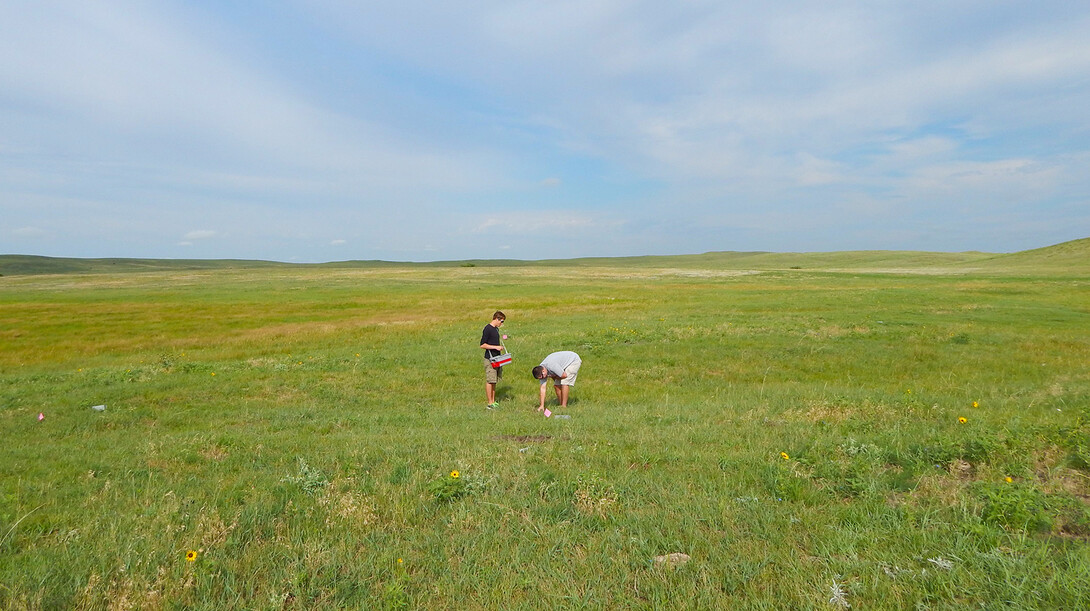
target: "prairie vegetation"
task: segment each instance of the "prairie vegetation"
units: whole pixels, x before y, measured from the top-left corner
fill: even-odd
[[[295,266],[238,262],[116,271],[100,264],[65,273],[0,272],[0,609],[610,608],[1087,608],[1090,602],[1090,248],[1082,241],[1016,255],[901,253],[765,254],[498,264]],[[537,388],[529,372],[549,351],[575,349],[585,362],[565,421],[536,413]],[[500,386],[500,410],[485,411],[478,339],[493,310],[505,310],[513,360]]]

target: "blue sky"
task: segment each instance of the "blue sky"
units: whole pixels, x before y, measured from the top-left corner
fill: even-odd
[[[65,2],[9,0],[0,4],[0,253],[87,257],[237,258],[308,262],[366,259],[413,261],[501,258],[529,259],[739,251],[823,251],[867,249],[1010,252],[1090,236],[1090,4],[1083,2],[849,2],[603,1],[351,2],[338,0],[237,2]]]

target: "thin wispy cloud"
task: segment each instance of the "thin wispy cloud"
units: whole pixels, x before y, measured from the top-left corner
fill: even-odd
[[[48,234],[45,230],[35,227],[22,227],[12,230],[12,234],[17,237],[24,238],[40,238]]]
[[[1090,116],[1090,7],[1068,2],[999,5],[984,2],[880,5],[866,3],[619,2],[346,3],[339,0],[282,1],[256,7],[172,2],[17,2],[0,5],[0,207],[8,232],[0,232],[0,251],[72,256],[195,256],[317,261],[350,257],[420,260],[489,257],[502,242],[505,257],[535,258],[740,250],[837,250],[863,248],[1008,251],[1089,236]]]
[[[183,237],[187,241],[211,239],[217,237],[218,232],[211,230],[195,230],[186,233]]]
[[[602,228],[602,223],[591,218],[569,211],[554,211],[550,216],[531,214],[506,215],[501,217],[491,217],[486,219],[472,230],[476,233],[496,233],[504,235],[517,234],[533,234],[552,231],[566,231],[596,229]]]

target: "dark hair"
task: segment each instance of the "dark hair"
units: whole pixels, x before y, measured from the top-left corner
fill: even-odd
[[[540,366],[535,366],[532,370],[532,374],[535,379],[541,379],[541,375],[545,370],[545,368],[539,365]]]
[[[502,311],[496,311],[493,315],[492,319],[494,320],[498,319],[505,320],[506,316],[505,315]]]

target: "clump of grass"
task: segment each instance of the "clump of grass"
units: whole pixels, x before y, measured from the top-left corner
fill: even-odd
[[[588,516],[595,516],[603,519],[617,508],[618,495],[613,485],[605,480],[597,473],[582,473],[577,476],[575,489],[573,495],[573,505],[580,514]]]
[[[1084,471],[1090,471],[1090,407],[1086,407],[1078,416],[1075,423],[1063,436],[1064,444],[1071,450],[1071,462],[1075,467]]]

